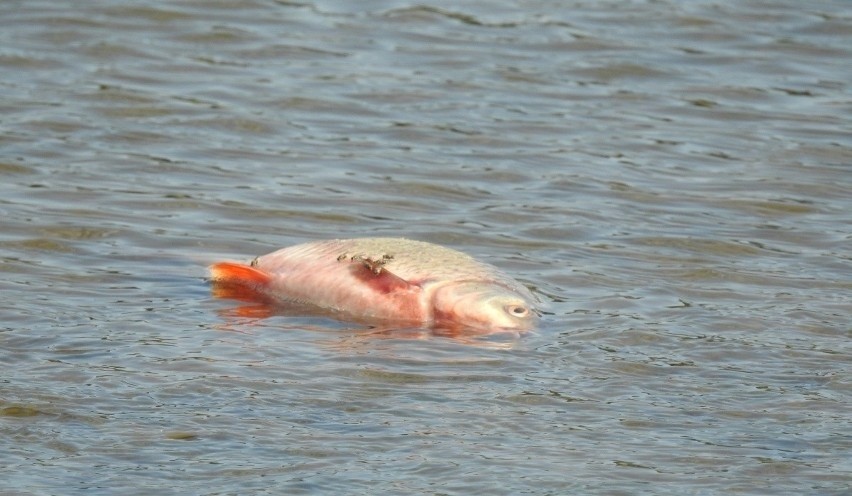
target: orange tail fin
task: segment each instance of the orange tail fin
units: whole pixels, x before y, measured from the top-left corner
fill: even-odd
[[[255,288],[259,288],[268,284],[271,280],[271,276],[267,273],[250,266],[242,264],[230,262],[221,262],[210,266],[211,278],[214,282],[230,284],[239,284]]]

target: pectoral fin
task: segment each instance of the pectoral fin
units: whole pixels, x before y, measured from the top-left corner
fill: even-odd
[[[386,294],[399,292],[420,291],[419,285],[412,283],[401,278],[388,269],[385,265],[391,257],[374,259],[356,256],[349,261],[349,270],[354,276],[377,292],[382,294]]]

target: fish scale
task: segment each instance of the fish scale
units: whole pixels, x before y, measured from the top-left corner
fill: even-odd
[[[457,280],[501,277],[509,285],[514,285],[513,281],[492,266],[479,262],[467,254],[430,243],[402,238],[361,238],[363,239],[336,240],[300,245],[282,249],[258,258],[258,265],[270,270],[279,270],[292,266],[302,266],[306,264],[315,263],[320,259],[337,261],[342,254],[349,257],[360,255],[377,258],[390,254],[393,258],[387,262],[387,268],[403,279],[420,281],[450,278]]]

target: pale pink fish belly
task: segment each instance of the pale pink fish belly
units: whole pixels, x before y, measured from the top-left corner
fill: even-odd
[[[265,296],[281,300],[305,303],[346,314],[353,317],[426,325],[459,325],[488,330],[525,330],[532,327],[535,317],[534,305],[535,299],[528,289],[493,266],[478,261],[463,253],[429,243],[399,238],[364,238],[357,239],[321,241],[288,247],[256,258],[249,266],[225,262],[213,265],[211,269],[213,283],[241,284]]]

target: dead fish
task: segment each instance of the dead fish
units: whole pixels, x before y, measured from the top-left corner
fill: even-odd
[[[517,331],[531,330],[536,320],[536,299],[528,289],[492,265],[480,262],[461,252],[430,243],[400,238],[364,238],[313,242],[285,248],[256,258],[249,264],[222,262],[210,266],[211,281],[221,296],[239,299],[304,304],[337,313],[355,320],[381,321],[389,324],[468,328],[484,332]]]

